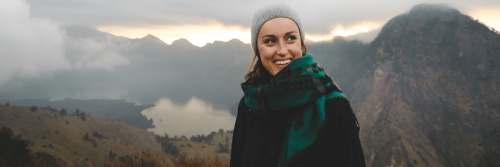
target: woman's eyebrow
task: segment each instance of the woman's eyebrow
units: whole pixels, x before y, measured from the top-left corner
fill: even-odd
[[[264,35],[263,34],[262,39],[266,37],[274,37],[274,38],[277,36],[270,34],[266,35]],[[297,33],[297,31],[292,31],[285,33],[285,36],[293,33]]]
[[[294,33],[298,33],[295,31],[291,31],[289,32],[288,32],[284,35],[288,35]]]
[[[275,38],[277,36],[270,34],[262,36],[262,39],[266,37],[274,37]]]

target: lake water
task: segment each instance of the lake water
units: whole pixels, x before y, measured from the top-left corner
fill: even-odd
[[[221,110],[213,109],[211,105],[198,98],[193,97],[184,105],[180,105],[173,103],[169,98],[162,98],[155,103],[156,106],[142,111],[141,113],[149,119],[152,118],[155,127],[147,130],[162,136],[167,133],[169,137],[180,136],[184,135],[188,138],[194,135],[208,134],[213,131],[219,131],[219,129],[230,130],[234,129],[234,125],[236,118],[226,110]]]

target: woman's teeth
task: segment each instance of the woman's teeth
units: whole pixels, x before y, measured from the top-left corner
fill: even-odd
[[[289,63],[292,61],[290,60],[286,60],[282,61],[276,61],[276,64],[280,65],[284,65]]]

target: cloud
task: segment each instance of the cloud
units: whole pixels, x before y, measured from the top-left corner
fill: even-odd
[[[54,71],[78,68],[111,69],[117,66],[128,64],[128,60],[116,52],[120,47],[105,39],[101,40],[77,38],[68,37],[63,29],[60,25],[48,19],[32,17],[30,13],[30,6],[25,0],[0,0],[0,28],[0,84],[5,83],[14,77],[34,77],[44,75],[51,75]]]
[[[167,98],[162,98],[157,102],[155,107],[150,108],[141,112],[149,119],[152,118],[156,127],[153,129],[147,129],[158,134],[162,134],[167,133],[170,137],[175,135],[180,136],[184,135],[187,137],[194,135],[208,134],[212,131],[216,131],[221,128],[225,130],[233,129],[236,118],[227,111],[225,110],[221,110],[213,109],[211,105],[206,103],[202,100],[193,97],[184,105],[177,105]]]
[[[343,37],[356,35],[370,32],[374,32],[378,33],[379,29],[380,30],[384,23],[378,22],[364,21],[366,22],[361,22],[348,27],[346,27],[340,24],[336,25],[336,27],[328,34],[307,34],[306,32],[305,36],[306,40],[317,42],[322,41],[331,41],[337,36],[343,36]],[[376,37],[374,35],[373,38],[369,39],[364,39],[361,41],[370,41],[372,40]]]
[[[117,66],[125,65],[129,64],[129,60],[116,52],[132,44],[128,44],[120,45],[112,42],[111,38],[105,38],[101,40],[97,40],[93,38],[78,38],[76,39],[68,38],[65,43],[66,47],[66,58],[70,63],[73,68],[98,68],[110,70]]]
[[[70,68],[69,63],[64,59],[63,48],[63,33],[59,26],[47,19],[31,18],[29,11],[29,6],[25,1],[17,0],[0,0],[0,32],[0,83],[4,83],[14,76],[34,76],[40,73],[44,73],[56,70]]]

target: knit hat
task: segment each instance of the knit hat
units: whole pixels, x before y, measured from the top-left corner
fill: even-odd
[[[301,40],[304,40],[304,35],[301,26],[300,20],[296,13],[287,5],[283,3],[276,3],[278,4],[274,4],[267,6],[266,6],[258,10],[253,16],[252,22],[251,25],[251,40],[252,48],[254,52],[254,54],[257,54],[258,50],[257,45],[257,39],[258,33],[262,25],[269,20],[275,18],[280,17],[284,17],[288,18],[292,20],[296,23],[298,27],[300,32]]]

